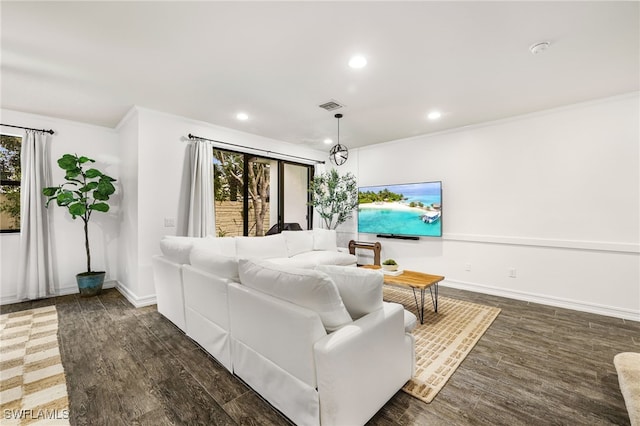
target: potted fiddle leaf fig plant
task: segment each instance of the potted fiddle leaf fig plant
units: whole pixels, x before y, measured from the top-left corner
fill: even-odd
[[[91,296],[101,293],[106,271],[91,271],[91,255],[89,241],[89,222],[94,212],[108,212],[110,208],[108,201],[111,195],[115,193],[114,179],[95,168],[89,168],[90,163],[96,163],[93,159],[83,156],[64,154],[57,162],[60,168],[65,171],[65,182],[58,186],[43,188],[42,193],[47,197],[46,208],[54,199],[58,206],[65,207],[74,220],[80,218],[84,225],[84,237],[86,256],[86,271],[75,275],[81,296]]]

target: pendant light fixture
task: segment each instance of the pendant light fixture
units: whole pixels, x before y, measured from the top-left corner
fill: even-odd
[[[337,166],[344,164],[347,160],[348,156],[348,150],[346,146],[340,144],[339,129],[339,122],[343,115],[341,114],[335,114],[334,117],[338,119],[338,126],[337,143],[330,150],[329,158],[331,162]]]

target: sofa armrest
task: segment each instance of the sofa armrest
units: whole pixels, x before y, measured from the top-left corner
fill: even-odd
[[[319,316],[316,312],[306,308],[247,287],[241,284],[230,282],[229,287],[229,310],[230,314],[232,339],[250,348],[303,382],[315,387],[316,381],[313,346],[315,342],[326,336],[326,332]],[[233,353],[234,359],[241,354]]]
[[[344,247],[337,247],[337,251],[344,253],[350,254],[349,249]]]
[[[398,304],[385,302],[382,308],[363,317],[351,324],[343,327],[321,339],[314,345],[318,388],[321,404],[321,424],[326,425],[353,424],[364,424],[411,378],[413,370],[414,350],[414,340],[404,332],[404,308]]]
[[[152,264],[158,311],[182,330],[186,331],[186,325],[184,307],[184,299],[182,273],[182,264],[177,263],[162,255],[156,255],[152,257]]]

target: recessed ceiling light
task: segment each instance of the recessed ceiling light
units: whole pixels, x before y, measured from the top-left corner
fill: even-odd
[[[351,58],[348,63],[351,68],[353,68],[357,69],[365,67],[367,65],[367,61],[365,57],[360,55],[356,55]]]
[[[441,113],[438,111],[433,111],[428,114],[427,118],[431,120],[436,120],[440,118],[441,117]]]
[[[243,121],[247,120],[250,117],[245,113],[241,112],[236,115],[236,117],[237,119]]]
[[[324,143],[328,145],[333,143],[332,139],[328,138],[324,140]]]

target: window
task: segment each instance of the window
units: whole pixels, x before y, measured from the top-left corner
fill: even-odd
[[[214,149],[214,186],[216,221],[216,228],[218,236],[240,236],[244,235],[257,236],[264,236],[270,226],[270,220],[271,160],[230,151]]]
[[[308,205],[308,187],[310,178],[313,174],[313,166],[287,162],[280,160],[220,149],[214,149],[214,188],[216,232],[218,236],[265,236],[271,228],[281,229],[285,222],[295,221],[304,229],[309,229],[311,222],[311,209]],[[291,169],[298,173],[290,173]]]
[[[21,166],[20,153],[22,138],[19,136],[1,134],[0,140],[0,232],[4,233],[9,232],[20,232],[20,194]]]

